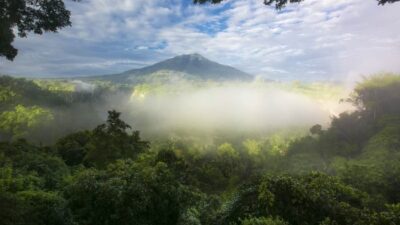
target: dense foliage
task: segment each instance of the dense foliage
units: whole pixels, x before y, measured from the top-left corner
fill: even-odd
[[[16,30],[19,37],[26,37],[29,32],[32,32],[37,34],[41,34],[45,32],[56,32],[60,29],[71,24],[70,19],[70,12],[65,7],[63,0],[0,0],[0,56],[5,56],[8,60],[13,60],[19,51],[12,45],[15,37],[14,33]]]
[[[302,138],[288,139],[272,136],[263,141],[247,138],[216,138],[212,143],[202,144],[182,139],[152,142],[143,141],[138,131],[131,131],[131,127],[122,120],[119,112],[109,111],[107,122],[92,129],[75,132],[59,139],[55,144],[46,146],[30,143],[18,137],[0,144],[0,224],[10,225],[21,224],[43,224],[94,225],[131,224],[148,225],[153,224],[218,225],[352,225],[356,224],[387,225],[400,224],[400,114],[400,80],[398,76],[388,74],[370,78],[357,85],[351,100],[357,107],[357,111],[344,113],[333,119],[328,130],[317,124],[310,129],[310,134]],[[10,89],[2,94],[3,101],[21,93]],[[19,130],[24,131],[19,125],[9,125]]]
[[[102,121],[102,116],[96,111],[100,109],[106,111],[104,104],[105,98],[112,93],[119,92],[123,92],[125,88],[120,88],[105,82],[96,84],[96,89],[93,84],[79,83],[69,80],[29,80],[21,78],[15,78],[7,76],[0,76],[0,141],[8,141],[12,139],[24,138],[37,143],[53,143],[59,138],[75,131],[94,127]]]

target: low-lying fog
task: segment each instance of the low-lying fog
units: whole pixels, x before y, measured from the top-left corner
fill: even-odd
[[[269,132],[279,129],[299,127],[308,128],[318,123],[326,127],[330,121],[331,117],[351,108],[347,104],[339,103],[339,99],[328,101],[322,101],[316,98],[272,87],[255,87],[251,85],[230,85],[224,86],[196,88],[178,92],[172,92],[154,95],[150,93],[133,95],[127,104],[120,109],[123,113],[123,119],[145,134],[162,134],[168,132],[178,131],[201,132],[209,133],[216,132]]]

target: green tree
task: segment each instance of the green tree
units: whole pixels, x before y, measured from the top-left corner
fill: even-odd
[[[245,186],[231,201],[228,208],[220,216],[222,219],[219,224],[239,223],[242,219],[248,218],[273,217],[279,217],[293,225],[314,224],[318,224],[328,218],[332,218],[339,224],[347,225],[360,224],[369,224],[361,222],[370,218],[371,213],[363,211],[368,199],[368,195],[343,183],[339,179],[319,173],[312,173],[300,176],[280,175],[268,175],[261,179],[257,179],[252,183]],[[360,217],[365,214],[365,218]]]
[[[66,201],[60,196],[56,193],[47,192],[39,191],[25,191],[18,193],[19,199],[20,197],[24,204],[24,225],[39,225],[37,224],[45,225],[70,225],[74,224],[72,221],[71,215],[69,211],[66,207]]]
[[[377,75],[366,78],[360,83],[355,87],[354,94],[352,101],[355,104],[364,112],[365,116],[370,116],[373,120],[377,120],[385,115],[400,115],[400,76],[395,74],[380,74],[382,75]]]
[[[55,32],[64,27],[71,25],[70,18],[70,12],[65,7],[63,0],[0,0],[0,56],[4,56],[9,60],[13,60],[19,51],[12,45],[15,37],[14,31],[17,31],[18,37],[26,37],[29,32],[32,32],[36,34],[41,34],[45,32]]]
[[[28,179],[21,179],[21,176],[15,176],[13,168],[9,165],[0,165],[0,220],[2,224],[6,225],[23,224],[23,206],[22,202],[18,197],[15,192],[20,190],[24,188],[24,184],[30,183]]]
[[[71,166],[75,166],[83,163],[87,153],[87,150],[85,146],[88,144],[91,138],[92,132],[88,131],[80,131],[82,132],[78,132],[71,134],[67,135],[67,136],[62,138],[57,141],[56,146],[58,154],[60,155],[67,165]]]
[[[8,76],[0,76],[0,111],[9,110],[17,105],[30,106],[38,106],[47,108],[57,106],[65,106],[66,102],[64,98],[58,94],[42,88],[32,81],[22,78],[16,78]]]
[[[315,125],[310,128],[310,133],[313,135],[321,135],[323,133],[322,126],[318,124]]]
[[[105,168],[110,163],[118,159],[134,158],[149,147],[149,143],[141,140],[139,131],[133,131],[132,134],[128,134],[127,129],[131,128],[130,126],[120,119],[120,113],[114,110],[107,112],[109,113],[108,118],[106,123],[98,126],[93,130],[90,139],[85,146],[86,150],[86,155],[84,160],[87,165],[93,165],[100,168]]]
[[[65,200],[55,192],[47,192],[43,190],[41,178],[37,174],[29,172],[29,169],[16,169],[9,165],[0,165],[0,218],[1,224],[8,225],[17,225],[21,224],[32,225],[36,225],[40,224],[47,225],[68,225],[72,222],[69,211],[66,207]],[[18,161],[14,159],[13,161]]]
[[[240,224],[243,225],[289,225],[288,223],[278,218],[277,219],[261,217],[257,218],[252,217],[254,218],[249,218],[242,220]]]
[[[44,147],[38,147],[29,143],[24,140],[20,140],[10,143],[0,143],[0,155],[3,155],[5,158],[13,168],[18,169],[19,173],[24,174],[24,176],[30,176],[31,172],[41,179],[36,185],[40,189],[53,190],[62,186],[64,178],[69,175],[69,170],[63,161],[53,153],[51,149]]]
[[[49,110],[36,106],[30,107],[26,107],[22,105],[17,105],[14,110],[8,111],[4,111],[0,113],[0,134],[7,136],[6,140],[10,138],[16,139],[24,137],[39,127],[49,123],[54,119],[53,114]]]
[[[394,204],[390,205],[386,205],[386,210],[380,213],[379,218],[379,224],[382,225],[389,225],[400,224],[400,204]]]
[[[230,177],[239,175],[242,166],[240,160],[240,156],[237,150],[229,143],[222,143],[217,149],[217,155],[214,161],[217,167],[221,171],[225,178],[232,178]]]
[[[109,225],[132,224],[165,225],[176,224],[180,216],[185,210],[187,204],[192,204],[186,196],[185,188],[177,182],[173,174],[168,168],[166,164],[160,162],[153,166],[145,166],[137,164],[129,160],[124,161],[118,161],[113,164],[109,165],[108,169],[103,171],[93,169],[89,169],[79,174],[74,179],[71,185],[67,188],[66,195],[69,205],[73,212],[74,217],[79,224],[86,225]]]

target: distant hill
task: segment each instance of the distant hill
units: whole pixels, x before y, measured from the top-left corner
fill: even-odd
[[[249,74],[232,67],[220,64],[212,61],[199,54],[189,54],[187,55],[182,55],[174,57],[143,68],[130,70],[119,74],[91,77],[88,79],[97,79],[111,81],[121,83],[139,83],[149,81],[156,79],[170,80],[181,78],[200,80],[226,81],[231,80],[249,80],[253,78],[253,76]]]

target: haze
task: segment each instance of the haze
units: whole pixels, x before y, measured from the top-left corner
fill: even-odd
[[[157,94],[134,92],[129,102],[119,108],[125,113],[124,118],[134,124],[135,129],[139,129],[145,134],[167,134],[174,131],[199,132],[203,134],[211,134],[215,132],[260,133],[271,132],[290,127],[307,129],[315,124],[328,125],[331,118],[338,115],[342,112],[353,109],[349,104],[339,103],[339,99],[320,99],[271,86],[252,83],[227,83],[216,86],[198,88],[190,86],[178,92]],[[111,98],[111,102],[116,102],[116,99]],[[179,84],[175,88],[179,90]],[[340,98],[340,94],[335,97]],[[342,95],[346,96],[344,91]]]

